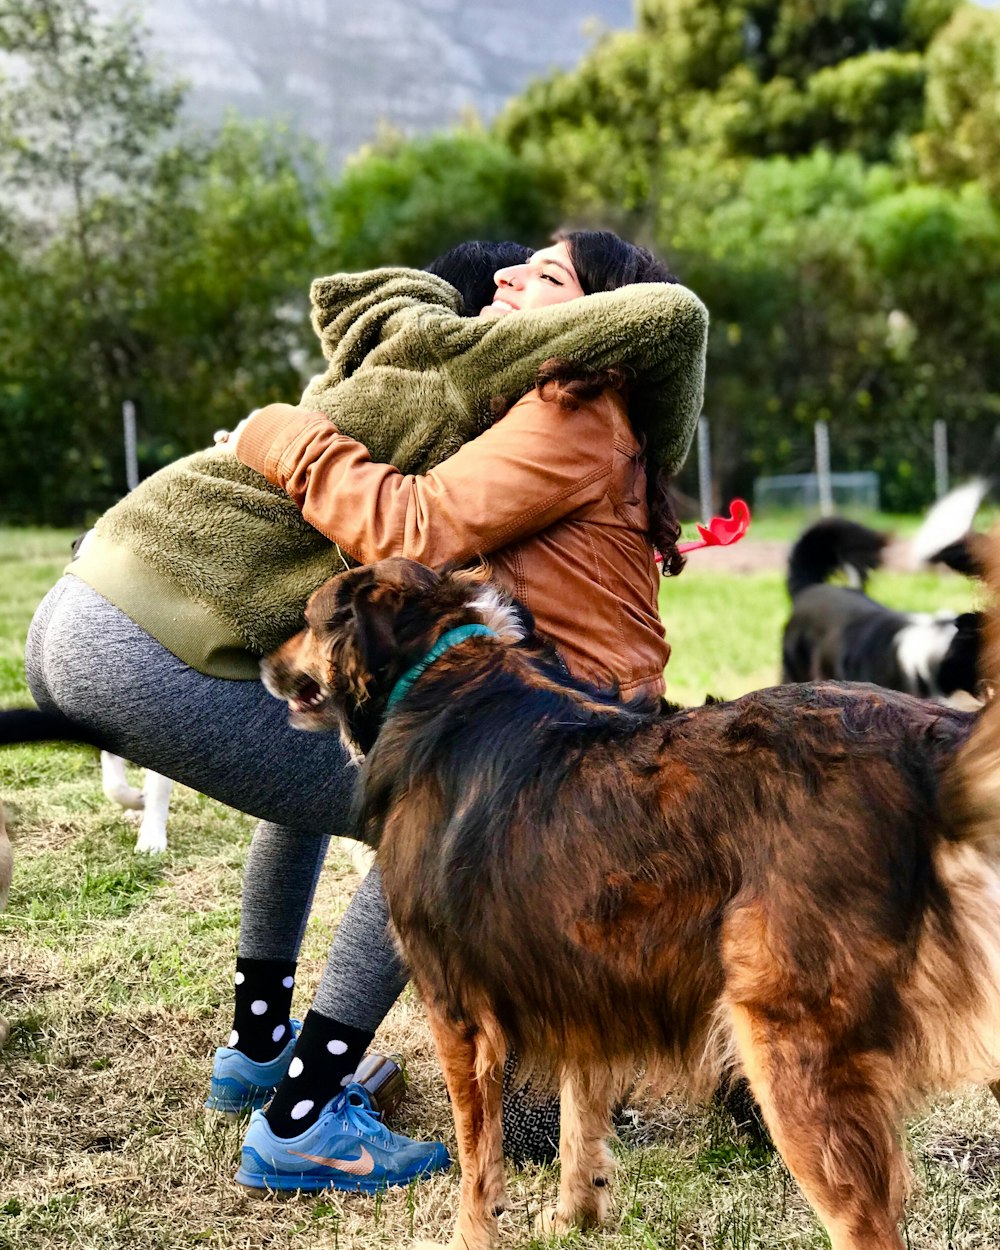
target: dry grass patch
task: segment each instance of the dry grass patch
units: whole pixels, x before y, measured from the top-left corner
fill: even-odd
[[[15,1028],[0,1058],[0,1250],[396,1250],[416,1235],[441,1239],[449,1233],[459,1197],[455,1173],[373,1197],[332,1193],[316,1197],[252,1198],[233,1183],[244,1126],[203,1113],[213,1050],[228,1033],[242,866],[253,822],[180,787],[175,791],[166,856],[147,862],[132,855],[135,829],[102,797],[97,759],[93,752],[42,746],[0,754],[0,791],[9,805],[17,861],[10,910],[0,918],[0,1008]],[[558,1246],[596,1250],[818,1250],[826,1241],[779,1160],[744,1145],[718,1115],[672,1099],[641,1097],[622,1126],[612,1228],[544,1242],[532,1238],[533,1217],[556,1196],[557,1169],[537,1168],[511,1174],[511,1208],[501,1221],[504,1246],[529,1250]],[[1000,1112],[988,1093],[942,1099],[910,1127],[916,1186],[908,1210],[908,1244],[920,1250],[976,1250],[1000,1245]],[[665,586],[675,692],[698,701],[708,688],[729,695],[774,680],[784,601],[780,576],[774,572],[724,578],[702,575]],[[375,1044],[404,1057],[412,1089],[394,1127],[415,1135],[453,1140],[450,1112],[419,1002],[407,992],[386,1021]],[[16,656],[32,608],[65,560],[66,535],[30,535],[13,606],[0,621],[0,696],[9,703],[26,702]],[[326,960],[330,937],[358,880],[344,855],[332,851],[305,938],[295,1007],[304,1012]],[[900,598],[915,591],[900,583]]]
[[[213,1049],[228,1031],[229,984],[238,920],[240,869],[251,822],[180,790],[173,819],[179,833],[157,870],[139,879],[126,909],[93,913],[85,890],[67,901],[65,874],[54,873],[44,808],[58,797],[17,796],[22,811],[33,802],[42,805],[18,833],[19,873],[43,890],[41,920],[25,890],[16,909],[3,919],[2,998],[15,1032],[0,1064],[0,1250],[86,1250],[287,1247],[291,1250],[404,1246],[413,1235],[440,1237],[448,1232],[458,1202],[453,1174],[376,1197],[330,1194],[317,1197],[253,1198],[232,1183],[244,1125],[207,1116],[202,1110]],[[825,1240],[779,1160],[745,1146],[716,1113],[644,1095],[631,1107],[621,1129],[615,1215],[611,1229],[542,1243],[532,1237],[533,1217],[556,1195],[557,1171],[539,1168],[511,1175],[511,1208],[501,1221],[504,1243],[512,1247],[659,1248],[821,1247]],[[1000,1155],[1000,1113],[988,1093],[943,1100],[911,1127],[916,1186],[907,1216],[911,1246],[961,1250],[1000,1244],[1000,1193],[995,1166]],[[451,1117],[419,1002],[407,992],[385,1023],[376,1044],[404,1055],[412,1089],[395,1127],[416,1135],[452,1140]],[[331,935],[358,879],[345,858],[333,851],[322,882],[304,946],[299,1002],[306,1005],[322,970]],[[115,819],[80,805],[59,811],[70,861],[88,847],[110,879],[125,880],[132,856],[128,829],[99,831]],[[62,899],[58,910],[45,890]]]

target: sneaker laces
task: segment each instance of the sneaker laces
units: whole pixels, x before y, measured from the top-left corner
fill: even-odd
[[[383,1122],[381,1114],[372,1107],[368,1092],[365,1087],[357,1083],[350,1083],[343,1092],[342,1122],[351,1129],[377,1143],[391,1143],[393,1135]]]

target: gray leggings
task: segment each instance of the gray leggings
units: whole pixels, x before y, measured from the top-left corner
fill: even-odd
[[[249,851],[244,878],[239,954],[254,958],[296,960],[331,833],[346,833],[353,773],[335,736],[304,733],[288,727],[286,706],[269,695],[259,681],[235,681],[208,677],[184,664],[77,577],[67,575],[51,590],[37,610],[27,640],[25,667],[31,691],[40,708],[53,708],[101,732],[114,752],[260,819]],[[340,924],[313,1007],[321,1013],[368,1032],[376,1029],[401,991],[407,977],[387,933],[388,915],[377,869],[361,884]]]

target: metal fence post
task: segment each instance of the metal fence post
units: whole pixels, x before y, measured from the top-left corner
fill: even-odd
[[[139,484],[137,453],[135,404],[130,400],[125,400],[122,405],[126,478],[127,487],[130,492]]]
[[[817,482],[820,512],[824,516],[833,515],[834,509],[830,464],[829,433],[828,423],[824,420],[817,420],[814,429]]]
[[[949,479],[947,426],[945,420],[938,418],[933,422],[933,445],[936,498],[941,499],[948,491]]]
[[[699,419],[697,429],[699,500],[701,519],[707,522],[713,514],[710,431],[709,420],[703,416]]]

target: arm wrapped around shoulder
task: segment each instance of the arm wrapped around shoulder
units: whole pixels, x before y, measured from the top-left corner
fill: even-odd
[[[463,357],[463,368],[471,378],[490,377],[493,394],[515,398],[524,393],[524,371],[531,365],[533,386],[536,372],[554,357],[579,371],[618,370],[628,385],[629,419],[648,450],[649,462],[673,476],[683,464],[702,408],[709,318],[705,305],[694,293],[679,284],[641,283],[538,309],[513,314],[488,323],[489,329]]]

